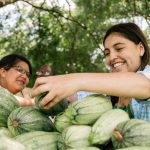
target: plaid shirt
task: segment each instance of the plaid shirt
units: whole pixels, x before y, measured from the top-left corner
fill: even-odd
[[[133,99],[132,102],[132,106],[134,114],[134,118],[145,120],[149,122],[150,122],[150,98],[149,98],[145,100],[141,100]],[[150,79],[150,67],[148,64],[143,71],[139,71],[136,73],[140,73],[144,75],[149,79]]]

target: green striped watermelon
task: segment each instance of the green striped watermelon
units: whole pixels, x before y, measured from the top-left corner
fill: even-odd
[[[115,129],[112,137],[112,141],[114,148],[124,148],[134,146],[146,146],[150,147],[150,124],[147,122],[143,120],[135,119],[130,119],[130,120],[119,123]]]
[[[4,136],[0,134],[0,150],[31,150],[31,149],[25,146],[19,142],[14,140],[15,139],[10,138],[6,136]]]
[[[7,90],[0,86],[0,127],[7,127],[7,119],[11,112],[15,109],[19,107],[19,104],[17,100],[12,93],[11,93]]]
[[[54,130],[54,125],[52,121],[51,121],[49,117],[43,114],[37,109],[33,107],[21,107],[16,109],[9,115],[8,120],[8,127],[11,133],[15,136],[19,134],[26,133],[24,132],[37,131],[49,131],[49,132]]]
[[[52,132],[36,131],[32,131],[34,132],[29,132],[27,133],[21,134],[15,137],[15,141],[16,140],[24,145],[29,147],[33,150],[58,150],[57,147],[57,143],[60,136],[61,135],[57,132]]]
[[[107,111],[112,109],[112,105],[109,99],[105,96],[97,94],[93,94],[93,95],[88,96],[79,101],[77,101],[73,102],[67,109],[66,108],[65,115],[68,116],[73,124],[77,124],[90,125],[94,123],[101,115]]]
[[[47,95],[47,92],[43,93],[39,95],[35,98],[35,102],[38,109],[39,107],[39,110],[47,115],[51,116],[55,116],[62,112],[66,111],[65,110],[68,106],[68,104],[66,100],[62,100],[58,103],[52,107],[48,109],[45,109],[41,108],[39,103],[40,103],[43,98]]]

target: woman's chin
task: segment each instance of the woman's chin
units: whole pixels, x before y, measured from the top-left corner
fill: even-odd
[[[111,71],[113,72],[127,72],[129,71],[125,68],[116,68]]]

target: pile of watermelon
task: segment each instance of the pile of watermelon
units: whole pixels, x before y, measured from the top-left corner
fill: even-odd
[[[0,150],[150,150],[150,124],[145,121],[137,119],[130,119],[127,113],[120,109],[113,109],[110,100],[105,96],[94,94],[86,97],[82,100],[73,102],[72,104],[68,106],[67,101],[63,100],[52,108],[48,110],[40,109],[39,103],[43,97],[46,93],[39,95],[36,99],[36,106],[31,107],[20,107],[16,98],[8,91],[0,86]]]

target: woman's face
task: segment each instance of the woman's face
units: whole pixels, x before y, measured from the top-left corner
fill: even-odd
[[[6,70],[3,68],[1,68],[1,86],[2,86],[7,89],[12,93],[15,94],[21,91],[29,82],[29,68],[28,64],[23,61],[19,61],[18,63],[13,66],[13,67],[8,70]]]
[[[122,35],[116,32],[112,33],[106,38],[104,45],[105,49],[104,51],[106,64],[110,67],[112,73],[113,72],[135,72],[140,69],[141,61],[141,56],[143,56],[144,52],[144,48],[142,44],[140,43],[136,45],[135,43],[126,38]]]

